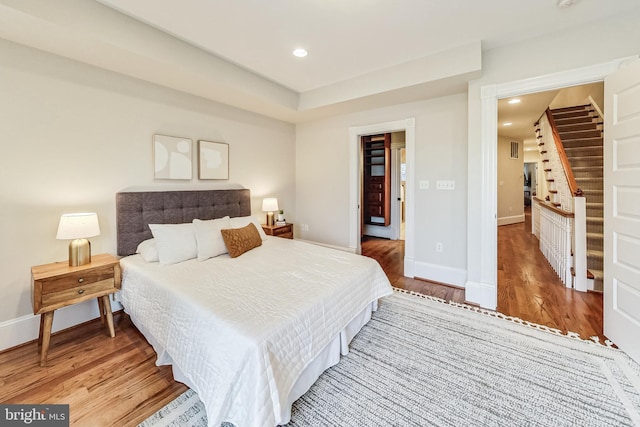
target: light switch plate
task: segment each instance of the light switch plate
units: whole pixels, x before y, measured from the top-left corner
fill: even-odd
[[[454,190],[455,188],[455,181],[450,181],[438,180],[436,183],[436,188],[439,190]]]

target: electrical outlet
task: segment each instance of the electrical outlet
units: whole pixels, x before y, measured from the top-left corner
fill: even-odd
[[[443,244],[441,242],[437,242],[436,245],[436,249],[435,247],[436,252],[440,252],[439,253],[443,252]]]
[[[309,231],[309,225],[307,224],[302,224],[300,225],[301,231],[305,231],[305,232]]]
[[[427,180],[420,180],[419,183],[419,189],[424,190],[429,189],[429,181]]]
[[[436,183],[436,188],[439,190],[454,190],[455,188],[455,181],[450,181],[438,180]]]

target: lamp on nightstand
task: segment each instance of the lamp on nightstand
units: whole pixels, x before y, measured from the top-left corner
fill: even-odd
[[[93,237],[100,234],[100,230],[96,213],[74,213],[70,214],[65,214],[61,216],[56,237],[58,239],[64,240],[73,239],[69,245],[69,266],[77,266],[87,264],[91,262],[91,246],[88,237]]]
[[[274,211],[279,211],[278,205],[277,198],[264,198],[262,206],[262,211],[267,212],[267,225],[272,226],[275,224],[274,219]]]

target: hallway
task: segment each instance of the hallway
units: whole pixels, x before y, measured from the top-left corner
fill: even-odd
[[[562,330],[577,332],[584,340],[596,335],[604,343],[603,326],[603,299],[601,293],[589,292],[579,292],[565,287],[544,256],[538,249],[538,240],[531,232],[531,221],[530,206],[525,211],[525,222],[498,227],[498,302],[497,311],[529,321]]]
[[[579,333],[582,339],[588,339],[592,336],[599,336],[602,343],[605,338],[602,331],[602,294],[590,292],[584,293],[566,289],[538,248],[538,242],[535,236],[530,233],[530,214],[527,214],[525,223],[507,225],[498,227],[498,312],[557,329]],[[419,279],[411,279],[403,276],[404,241],[394,241],[366,237],[362,242],[362,254],[378,260],[393,286],[457,302],[465,303],[464,289],[431,282]]]

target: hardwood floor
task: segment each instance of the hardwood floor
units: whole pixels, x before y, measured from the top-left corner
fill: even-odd
[[[603,307],[602,294],[590,292],[585,293],[566,288],[538,249],[538,239],[530,233],[531,225],[530,212],[526,209],[525,222],[498,227],[498,311],[504,314],[567,332],[577,332],[584,340],[596,335],[604,343],[605,337],[602,330],[603,320]],[[376,259],[381,264],[393,286],[418,292],[457,302],[465,302],[464,290],[431,282],[403,277],[404,242],[373,238],[366,238],[362,243],[362,254]]]
[[[135,426],[187,389],[185,385],[172,380],[171,367],[155,367],[155,352],[133,325],[126,314],[118,313],[114,315],[116,338],[110,338],[98,319],[52,335],[47,367],[39,367],[38,346],[34,342],[0,353],[0,402],[31,404],[70,404],[70,420],[72,426]],[[555,282],[546,272],[542,277],[536,272],[549,267],[531,251],[532,239],[523,232],[522,225],[500,227],[499,311],[554,327],[580,332],[584,338],[601,333],[602,313],[602,297],[597,294],[574,293]],[[403,272],[404,243],[378,239],[369,239],[363,243],[363,252],[379,261],[389,278],[393,286],[463,303],[465,290],[421,280],[405,278]]]
[[[40,367],[37,343],[30,343],[0,354],[0,402],[22,404],[70,404],[70,425],[75,426],[135,426],[186,390],[186,386],[173,380],[171,368],[155,366],[156,353],[132,324],[127,315],[121,312],[114,314],[116,337],[111,339],[98,319],[52,335],[47,367]]]
[[[530,209],[525,209],[525,223],[507,225],[498,227],[498,311],[519,318],[565,331],[577,332],[584,340],[596,335],[602,343],[606,338],[603,333],[603,297],[601,293],[575,291],[564,286],[543,255],[538,249],[538,239],[530,232],[531,226]]]

